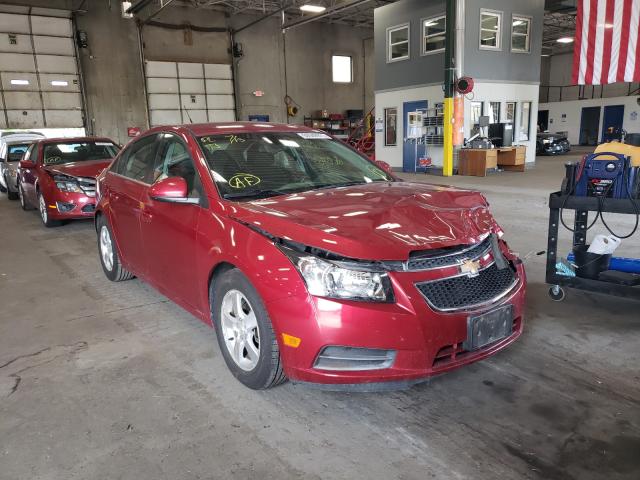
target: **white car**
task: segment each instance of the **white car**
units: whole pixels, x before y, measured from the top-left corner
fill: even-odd
[[[0,135],[0,191],[6,192],[9,199],[14,200],[18,198],[18,188],[17,179],[19,162],[31,144],[35,141],[45,138],[45,135],[35,132],[2,132]]]

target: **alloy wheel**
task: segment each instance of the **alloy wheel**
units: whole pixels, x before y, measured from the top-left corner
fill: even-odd
[[[107,227],[103,225],[100,231],[100,250],[101,256],[104,266],[108,271],[112,271],[114,262],[113,246],[109,232]]]
[[[41,194],[39,197],[39,207],[40,213],[43,223],[47,224],[48,220],[48,215],[46,203],[43,196]]]
[[[236,365],[244,371],[251,371],[257,366],[260,356],[260,334],[256,316],[252,307],[245,295],[238,290],[231,289],[224,295],[221,307],[221,326],[225,344],[230,355]]]

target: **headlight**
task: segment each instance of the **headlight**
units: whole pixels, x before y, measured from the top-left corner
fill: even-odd
[[[60,191],[72,193],[84,193],[77,183],[74,178],[62,175],[55,175],[54,179],[56,186]]]
[[[359,269],[357,264],[348,264],[344,262],[336,262],[322,259],[316,256],[283,248],[283,252],[289,257],[303,278],[310,294],[315,296],[342,299],[390,303],[394,301],[392,288],[390,279],[385,271],[368,268]]]
[[[542,142],[544,144],[548,144],[552,143],[553,140],[549,138],[545,138],[547,139],[543,139]]]

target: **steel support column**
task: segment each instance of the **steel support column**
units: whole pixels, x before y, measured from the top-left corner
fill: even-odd
[[[455,69],[456,22],[456,0],[446,0],[446,30],[445,43],[444,108],[444,141],[443,164],[442,172],[444,176],[451,176],[453,173],[453,132],[454,110],[454,93]]]

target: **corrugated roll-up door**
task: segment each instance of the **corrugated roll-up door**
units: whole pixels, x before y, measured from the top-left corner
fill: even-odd
[[[2,111],[0,115],[0,128],[75,128],[84,126],[82,105],[81,86],[78,73],[72,23],[70,18],[12,13],[0,13],[0,107]]]
[[[235,120],[235,110],[234,95],[231,66],[227,64],[212,64],[154,61],[146,61],[145,69],[150,119],[151,126],[189,123],[222,122]]]

